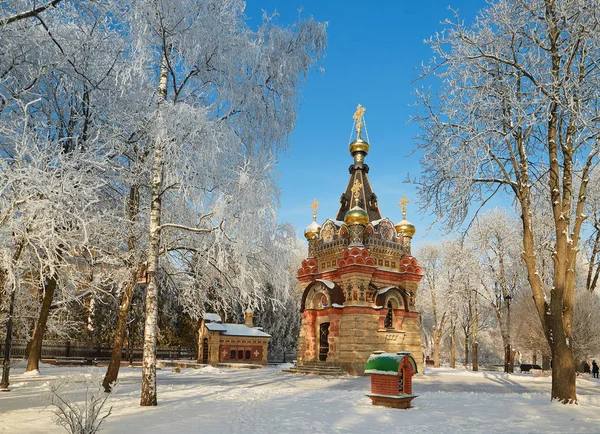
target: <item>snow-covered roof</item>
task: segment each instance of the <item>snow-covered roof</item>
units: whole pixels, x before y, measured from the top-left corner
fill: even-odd
[[[389,375],[396,376],[398,373],[400,363],[404,357],[408,356],[413,364],[413,368],[416,373],[416,364],[410,355],[410,352],[403,351],[394,353],[390,353],[382,351],[375,351],[370,355],[365,367],[365,374],[370,374]]]
[[[222,320],[220,316],[218,314],[214,313],[206,313],[204,316],[205,323],[206,322],[222,322]]]
[[[333,289],[335,287],[335,283],[331,281],[322,279],[316,279],[316,281],[320,282],[327,286],[329,289]]]
[[[389,286],[387,287],[386,287],[382,289],[380,289],[377,293],[378,295],[386,293],[387,291],[393,288],[396,288],[393,286]]]
[[[225,331],[224,331],[223,335],[234,336],[240,336],[263,337],[270,337],[270,335],[256,328],[250,328],[245,325],[241,324],[220,324],[225,327]]]
[[[205,325],[208,330],[213,331],[225,331],[227,330],[224,324],[215,322],[205,322]]]

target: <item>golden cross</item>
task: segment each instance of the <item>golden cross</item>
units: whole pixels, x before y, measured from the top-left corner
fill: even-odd
[[[356,122],[356,125],[357,137],[361,137],[360,136],[362,130],[362,126],[364,113],[367,110],[360,104],[358,104],[356,111],[353,116],[353,118]]]
[[[402,213],[404,219],[406,216],[406,211],[407,205],[410,201],[403,195],[402,196],[402,200],[397,204],[402,207]]]
[[[351,190],[356,202],[355,206],[358,206],[358,202],[360,193],[360,191],[362,188],[363,187],[361,183],[358,179],[355,179],[355,180],[351,189]]]
[[[310,208],[312,208],[313,212],[313,220],[315,220],[316,222],[317,210],[317,209],[320,204],[315,197],[314,200]]]

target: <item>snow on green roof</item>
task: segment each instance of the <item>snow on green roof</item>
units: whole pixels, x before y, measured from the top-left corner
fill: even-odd
[[[399,365],[406,355],[410,358],[416,373],[416,363],[414,363],[414,359],[410,356],[410,352],[405,352],[389,353],[382,351],[376,351],[372,353],[367,361],[365,368],[365,374],[397,375],[399,370]]]

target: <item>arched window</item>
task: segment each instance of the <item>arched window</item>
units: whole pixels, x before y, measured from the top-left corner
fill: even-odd
[[[236,351],[235,350],[231,350],[230,357],[230,359],[235,359],[236,353]]]
[[[323,292],[320,291],[315,293],[312,299],[312,308],[315,309],[320,309],[325,308],[329,306],[329,301],[327,295]]]
[[[251,359],[251,352],[250,350],[246,350],[245,354],[246,358],[247,359]]]
[[[387,304],[387,315],[386,315],[384,324],[385,328],[393,328],[393,307],[392,302],[390,299]]]
[[[238,359],[243,359],[243,350],[238,350]]]

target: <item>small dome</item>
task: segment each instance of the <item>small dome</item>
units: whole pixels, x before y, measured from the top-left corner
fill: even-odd
[[[304,234],[307,240],[311,240],[315,238],[319,235],[321,228],[321,227],[317,222],[313,220],[313,222],[307,226],[304,232]]]
[[[356,152],[362,152],[366,155],[370,149],[370,147],[369,143],[365,141],[360,137],[359,137],[349,145],[349,150],[352,155]]]
[[[349,226],[356,224],[359,224],[365,226],[369,223],[369,217],[366,211],[359,207],[355,206],[346,213],[344,218],[344,222]]]
[[[405,219],[403,219],[395,225],[395,228],[398,233],[402,233],[406,236],[410,237],[411,238],[413,237],[416,231],[416,229],[414,225]]]

